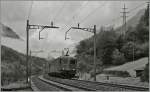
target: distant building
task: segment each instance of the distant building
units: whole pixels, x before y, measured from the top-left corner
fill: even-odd
[[[144,72],[144,67],[139,68],[135,69],[136,75],[136,77],[142,76],[143,70]]]

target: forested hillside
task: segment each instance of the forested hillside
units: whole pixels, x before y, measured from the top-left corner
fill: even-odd
[[[116,29],[113,28],[109,30],[105,31],[105,29],[101,28],[99,33],[97,33],[97,38],[96,43],[97,47],[96,52],[97,50],[97,72],[101,72],[102,70],[102,68],[119,65],[124,64],[124,63],[139,59],[143,57],[148,57],[149,55],[149,6],[147,6],[147,8],[143,11],[145,11],[143,15],[141,17],[139,21],[135,27],[131,26],[128,26],[126,33],[124,35],[117,32]],[[77,48],[77,53],[76,57],[78,57],[79,63],[79,65],[78,65],[81,72],[91,72],[93,67],[93,54],[94,56],[93,49],[93,37],[90,38],[85,40],[82,40],[76,48]],[[148,64],[145,72],[147,77],[148,73],[147,70],[148,66]],[[145,75],[143,75],[144,76],[145,78]],[[120,31],[122,31],[121,29]]]
[[[26,56],[23,54],[16,51],[12,49],[2,45],[1,48],[1,83],[2,85],[7,84],[11,82],[13,82],[21,80],[25,80],[26,74]],[[29,61],[30,63],[32,59],[33,64],[32,65],[32,74],[37,74],[42,73],[42,69],[43,65],[46,61],[45,59],[37,57],[31,57]]]

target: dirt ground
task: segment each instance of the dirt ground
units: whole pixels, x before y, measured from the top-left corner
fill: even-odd
[[[140,81],[140,77],[134,77],[136,78],[132,77],[116,77],[112,76],[114,77],[109,77],[105,74],[100,74],[96,76],[97,81],[102,82],[114,83],[119,84],[130,85],[144,87],[149,87],[149,83],[147,82],[142,82]],[[83,74],[83,76],[78,79],[83,80],[88,80],[93,81],[93,78],[90,78],[90,74]]]

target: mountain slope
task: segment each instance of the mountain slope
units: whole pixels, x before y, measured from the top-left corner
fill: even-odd
[[[1,73],[2,85],[9,83],[7,82],[12,82],[20,80],[24,80],[25,79],[26,71],[26,55],[25,55],[14,50],[3,45],[1,47]],[[37,74],[42,73],[42,71],[41,67],[43,67],[43,64],[47,62],[45,59],[37,57],[31,57],[29,60],[29,62],[32,62],[32,74]]]
[[[139,23],[139,21],[142,15],[144,15],[145,9],[140,9],[142,10],[138,10],[140,11],[136,13],[135,16],[134,16],[127,21],[126,25],[127,29],[129,27],[136,27],[137,23]],[[119,34],[121,30],[122,32],[122,26],[118,27],[116,29],[117,34],[118,32]]]
[[[131,26],[134,27],[136,26],[140,19],[143,14],[144,16],[145,9],[141,9],[141,11],[140,9],[138,13],[137,11],[137,14],[127,21],[127,27]]]
[[[111,29],[106,31],[105,29],[101,28],[99,33],[97,34],[96,43],[96,58],[97,67],[101,67],[104,68],[108,67],[115,66],[127,63],[133,60],[133,59],[136,60],[144,57],[148,57],[148,42],[149,33],[148,29],[149,25],[149,7],[148,7],[145,9],[140,11],[140,13],[136,13],[140,15],[137,15],[133,16],[133,18],[127,22],[128,24],[126,25],[131,26],[132,26],[127,32],[125,35],[120,35],[121,27],[117,29]],[[81,41],[80,42],[76,47],[77,49],[77,54],[76,56],[80,65],[79,67],[80,71],[81,71],[86,68],[85,72],[88,72],[93,70],[87,65],[94,64],[90,62],[93,61],[94,49],[93,48],[93,36],[88,39],[85,39]],[[102,69],[96,69],[101,72]],[[147,71],[146,73],[148,74]],[[84,65],[84,69],[83,67]],[[136,27],[133,27],[134,26]],[[117,33],[118,32],[120,33]]]

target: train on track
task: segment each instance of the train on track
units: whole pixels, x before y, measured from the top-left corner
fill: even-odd
[[[76,77],[77,78],[76,74],[77,68],[77,59],[74,57],[72,57],[67,54],[62,56],[61,56],[56,59],[53,60],[49,65],[49,70],[48,75],[50,76],[62,78],[69,78],[67,79],[71,78],[75,78]]]

